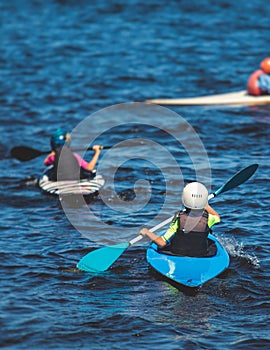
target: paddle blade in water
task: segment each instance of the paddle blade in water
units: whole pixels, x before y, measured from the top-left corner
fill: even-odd
[[[243,169],[237,173],[229,180],[219,189],[215,192],[215,195],[217,195],[221,193],[223,193],[240,185],[246,181],[254,174],[258,167],[258,164],[253,164]]]
[[[77,265],[80,270],[88,272],[99,272],[106,271],[123,253],[129,246],[129,243],[122,243],[124,244],[119,244],[98,249],[95,250],[89,253],[82,258]]]

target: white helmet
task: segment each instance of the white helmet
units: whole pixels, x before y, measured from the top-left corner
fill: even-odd
[[[194,182],[187,184],[184,189],[182,195],[182,201],[184,206],[190,209],[204,209],[205,207],[208,203],[208,191],[206,187],[202,184],[198,182]]]

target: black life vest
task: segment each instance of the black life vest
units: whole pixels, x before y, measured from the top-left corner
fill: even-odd
[[[210,231],[208,224],[208,212],[204,210],[203,212],[198,215],[194,215],[190,210],[177,212],[174,220],[178,220],[178,227],[177,231],[173,237],[168,248],[173,254],[178,255],[192,256],[199,257],[207,255],[208,242],[207,238]]]
[[[63,146],[56,149],[55,152],[54,168],[52,179],[54,181],[58,180],[59,181],[77,180],[80,179],[80,166],[77,159],[74,155],[69,147]]]

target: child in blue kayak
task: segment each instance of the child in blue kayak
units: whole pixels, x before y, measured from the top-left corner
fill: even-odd
[[[208,192],[205,186],[198,182],[192,182],[185,186],[182,196],[182,201],[185,209],[176,213],[171,223],[169,228],[164,235],[158,236],[144,227],[139,233],[146,236],[159,246],[159,249],[165,253],[176,255],[193,256],[199,257],[208,255],[208,234],[211,230],[212,226],[220,222],[220,216],[208,203]]]
[[[52,134],[51,139],[51,144],[52,152],[48,155],[44,161],[44,164],[47,166],[53,165],[53,170],[51,176],[51,180],[72,180],[80,178],[82,174],[82,170],[84,170],[90,174],[94,169],[98,160],[100,153],[101,146],[95,144],[92,148],[95,153],[91,161],[89,162],[85,161],[80,155],[71,151],[70,146],[71,141],[70,136],[64,128],[59,128]],[[61,167],[58,166],[60,157],[61,154]]]
[[[260,65],[260,69],[257,70],[253,72],[250,76],[248,80],[247,89],[249,94],[252,95],[256,96],[265,95],[269,95],[270,93],[270,57],[267,57],[262,61]]]

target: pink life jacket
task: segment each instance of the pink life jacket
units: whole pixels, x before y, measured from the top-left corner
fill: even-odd
[[[247,87],[248,93],[251,95],[258,96],[262,94],[263,90],[260,89],[258,85],[258,81],[259,77],[263,74],[266,74],[261,70],[257,70],[251,74],[248,80]]]

